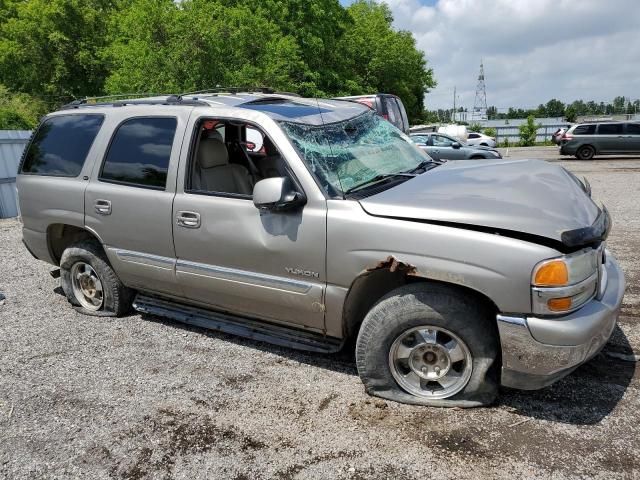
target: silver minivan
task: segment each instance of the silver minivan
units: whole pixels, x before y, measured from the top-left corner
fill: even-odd
[[[330,353],[355,344],[355,362],[367,393],[412,404],[465,407],[491,404],[501,385],[524,389],[542,388],[571,372],[602,349],[614,329],[625,286],[622,271],[604,244],[612,224],[607,209],[591,200],[589,187],[562,167],[541,161],[434,162],[405,135],[365,106],[350,102],[299,98],[286,95],[237,92],[158,97],[101,104],[77,102],[45,117],[26,149],[17,180],[25,246],[37,258],[54,265],[69,303],[83,315],[125,316],[129,309],[293,348]]]
[[[640,122],[605,122],[601,123],[585,123],[575,125],[560,137],[560,155],[573,155],[582,160],[588,160],[597,155],[618,154],[640,154]]]

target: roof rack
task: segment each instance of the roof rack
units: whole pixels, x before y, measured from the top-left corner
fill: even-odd
[[[183,99],[181,95],[169,95],[165,98],[142,98],[136,99],[118,100],[110,102],[95,102],[95,100],[103,98],[115,98],[124,97],[127,95],[113,95],[115,96],[95,97],[76,100],[59,108],[59,110],[76,109],[85,107],[104,106],[120,107],[128,105],[157,105],[202,106],[206,106],[209,104],[197,100]]]

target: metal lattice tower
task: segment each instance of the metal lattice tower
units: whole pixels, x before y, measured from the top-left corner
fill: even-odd
[[[472,114],[472,120],[487,120],[487,109],[486,90],[484,70],[483,63],[481,59],[480,69],[476,91],[475,95],[474,106]]]

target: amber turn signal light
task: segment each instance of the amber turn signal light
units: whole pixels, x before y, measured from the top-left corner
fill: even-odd
[[[547,303],[549,310],[554,311],[565,311],[570,309],[572,305],[572,299],[569,297],[563,297],[557,298],[549,299]]]
[[[552,260],[539,267],[535,273],[534,281],[534,285],[539,286],[564,286],[568,284],[569,278],[569,274],[567,266],[565,262],[561,260]]]

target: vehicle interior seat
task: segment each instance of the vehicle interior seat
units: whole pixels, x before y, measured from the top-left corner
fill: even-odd
[[[285,165],[283,159],[276,148],[271,141],[266,135],[264,138],[263,145],[266,156],[257,161],[257,167],[264,178],[279,177],[283,177],[287,176]]]
[[[219,138],[213,137],[201,139],[198,149],[196,161],[196,167],[194,171],[192,187],[197,190],[204,191],[234,193],[252,195],[253,183],[247,169],[243,165],[229,163],[229,155],[225,145]]]

